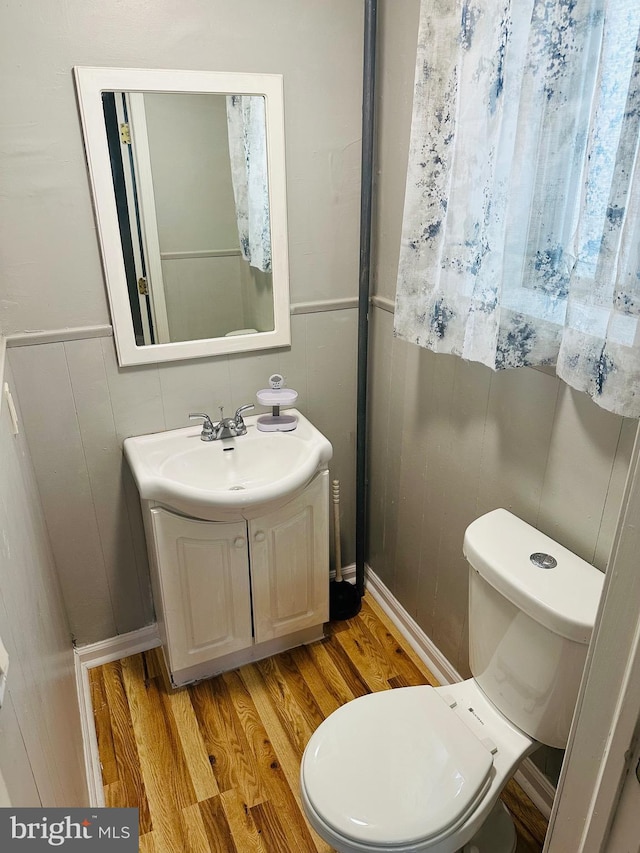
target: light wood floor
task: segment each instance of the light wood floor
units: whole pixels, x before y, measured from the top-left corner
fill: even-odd
[[[311,830],[302,813],[298,784],[301,754],[310,736],[323,719],[343,703],[368,692],[404,686],[437,682],[372,599],[367,595],[361,613],[354,619],[328,626],[329,636],[324,640],[224,674],[176,692],[166,691],[156,650],[89,670],[106,803],[110,806],[138,806],[140,811],[140,850],[144,853],[252,853],[327,853],[332,849]],[[513,782],[503,798],[516,818],[521,853],[541,852],[546,825],[541,815]]]

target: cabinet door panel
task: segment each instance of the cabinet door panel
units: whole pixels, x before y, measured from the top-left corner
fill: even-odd
[[[256,642],[261,642],[322,623],[328,619],[329,564],[328,543],[328,471],[316,476],[304,493],[282,508],[249,522],[251,571],[254,611],[254,625]]]
[[[162,599],[171,671],[192,666],[252,645],[248,554],[245,523],[212,523],[185,518],[155,507],[151,512],[156,541]]]

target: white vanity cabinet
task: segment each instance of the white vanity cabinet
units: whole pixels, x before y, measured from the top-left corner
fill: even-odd
[[[151,501],[142,501],[151,563],[153,594],[166,663],[174,685],[178,686],[322,637],[324,624],[328,618],[329,575],[328,530],[329,472],[321,470],[301,493],[285,504],[249,520],[228,522],[206,521],[183,516]]]

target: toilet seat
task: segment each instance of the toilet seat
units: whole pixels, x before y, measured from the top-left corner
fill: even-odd
[[[485,795],[490,785],[493,765],[492,744],[482,742],[450,707],[438,690],[422,686],[403,688],[366,695],[344,705],[323,722],[309,741],[302,760],[301,775],[304,796],[315,813],[332,833],[364,849],[397,849],[436,842],[452,833],[465,822]]]

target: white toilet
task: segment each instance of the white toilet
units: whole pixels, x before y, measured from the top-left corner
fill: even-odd
[[[603,583],[603,574],[551,539],[501,508],[474,520],[465,533],[463,550],[470,566],[469,633],[471,680],[444,687],[407,687],[370,694],[351,701],[330,715],[313,734],[304,752],[301,768],[302,801],[311,826],[339,853],[376,853],[380,851],[447,853],[513,853],[516,835],[509,817],[497,797],[522,760],[540,744],[565,747]]]

